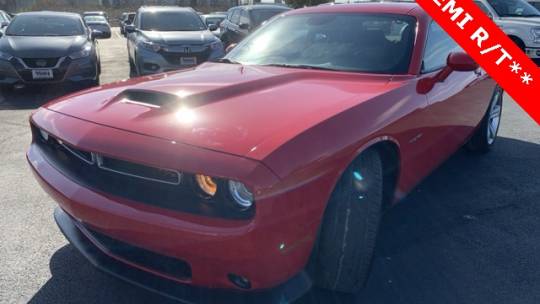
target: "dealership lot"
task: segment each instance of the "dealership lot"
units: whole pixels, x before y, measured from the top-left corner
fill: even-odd
[[[500,137],[495,150],[484,158],[461,151],[428,178],[403,202],[388,212],[383,221],[371,277],[365,291],[356,296],[346,297],[315,290],[304,297],[300,302],[307,303],[536,303],[540,300],[540,208],[538,204],[540,193],[540,132],[538,126],[510,99],[506,98]],[[95,269],[66,242],[54,223],[52,214],[55,204],[37,185],[25,161],[25,152],[30,140],[27,119],[32,110],[53,97],[62,94],[59,87],[47,87],[38,91],[18,92],[0,97],[0,211],[3,215],[0,228],[0,302],[65,303],[101,303],[124,302],[134,303],[163,302],[167,300],[103,274]],[[125,41],[115,28],[112,39],[100,41],[102,68],[102,84],[127,78],[129,73]]]

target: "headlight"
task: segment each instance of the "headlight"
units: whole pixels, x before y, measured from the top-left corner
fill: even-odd
[[[231,210],[244,212],[251,209],[254,204],[254,200],[252,192],[243,183],[236,181],[217,178],[200,174],[193,175],[193,186],[198,194],[217,208],[223,208]]]
[[[199,174],[195,175],[195,180],[199,188],[203,193],[205,195],[209,197],[213,197],[216,195],[218,186],[217,187],[217,183],[212,177],[204,175]]]
[[[81,50],[73,53],[69,56],[72,60],[78,59],[90,56],[90,55],[92,51],[92,45],[90,44],[86,44]]]
[[[147,40],[139,40],[139,46],[146,49],[154,52],[158,52],[163,48],[165,48],[161,45]]]
[[[229,181],[228,184],[230,193],[235,202],[240,209],[246,209],[250,208],[253,204],[253,195],[249,190],[243,183],[235,181]]]
[[[536,43],[540,43],[540,27],[535,27],[537,28],[532,28],[531,31],[533,37],[533,41]]]
[[[9,54],[4,52],[2,52],[0,51],[0,60],[4,60],[8,61],[12,59],[14,57]]]

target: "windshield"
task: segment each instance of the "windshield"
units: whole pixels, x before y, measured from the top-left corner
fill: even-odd
[[[525,1],[523,0],[487,0],[500,17],[535,17],[540,16],[540,12],[534,7]]]
[[[102,16],[87,16],[83,19],[87,22],[107,22],[105,18]]]
[[[84,26],[78,18],[63,16],[47,16],[25,15],[21,15],[14,19],[9,26],[6,32],[7,35],[18,36],[76,36],[85,34]]]
[[[288,10],[286,9],[272,10],[264,10],[258,9],[256,10],[252,10],[250,11],[252,23],[252,27],[256,27],[263,23],[265,21],[271,18],[276,15],[284,12]]]
[[[149,11],[143,13],[141,19],[141,29],[145,31],[196,31],[205,30],[206,27],[199,16],[195,12],[172,11],[155,12]]]
[[[231,51],[226,58],[232,62],[237,62],[248,65],[278,65],[292,67],[314,68],[344,71],[397,74],[407,73],[413,47],[416,20],[410,16],[386,14],[327,14],[314,14],[292,15],[277,19],[259,30]]]

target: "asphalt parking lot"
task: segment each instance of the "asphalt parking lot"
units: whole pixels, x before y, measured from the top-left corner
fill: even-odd
[[[494,150],[484,157],[460,151],[431,175],[401,203],[386,214],[383,220],[371,276],[364,291],[355,296],[346,296],[313,290],[301,299],[303,303],[540,303],[540,129],[510,98],[506,98],[500,137]],[[55,225],[52,215],[55,204],[41,189],[35,181],[25,160],[25,151],[30,141],[30,134],[27,122],[30,113],[45,102],[64,93],[61,87],[48,87],[35,91],[22,91],[0,96],[0,236],[0,303],[174,303],[169,300],[110,277],[93,268],[73,247],[68,244]],[[101,41],[102,84],[127,78],[129,71],[124,39],[119,36],[116,29],[112,39]]]

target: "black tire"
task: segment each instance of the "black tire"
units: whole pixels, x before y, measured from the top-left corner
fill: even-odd
[[[382,211],[383,195],[383,173],[381,157],[376,150],[369,150],[362,153],[347,169],[336,186],[329,201],[322,223],[321,230],[312,255],[308,269],[316,286],[335,291],[349,293],[355,293],[363,287],[368,277]]]
[[[130,77],[137,77],[138,75],[136,67],[134,62],[131,57],[129,57],[129,61],[130,69],[129,74],[130,72]]]
[[[485,153],[489,152],[495,143],[500,125],[500,120],[502,116],[502,112],[503,98],[504,92],[502,88],[497,85],[494,90],[487,110],[480,124],[475,132],[469,141],[466,146],[468,150],[479,153]],[[499,106],[499,121],[496,128],[492,128],[491,131],[490,130],[489,126],[491,122],[490,118],[494,106]],[[491,136],[490,132],[491,132],[495,135]]]
[[[221,40],[224,47],[225,50],[230,44],[229,37],[228,39],[228,34],[229,33],[225,32],[221,34],[220,40]]]
[[[525,43],[519,38],[514,36],[511,36],[510,39],[523,51],[525,51],[526,45],[525,47]]]

